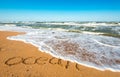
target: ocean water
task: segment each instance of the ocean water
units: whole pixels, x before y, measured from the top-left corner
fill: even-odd
[[[22,41],[26,43],[29,43],[37,47],[40,51],[48,53],[55,57],[71,61],[72,62],[76,62],[85,66],[94,68],[100,70],[109,70],[117,72],[115,71],[120,71],[120,23],[110,22],[98,22],[100,23],[94,22],[36,22],[32,23],[15,23],[11,24],[3,23],[5,24],[0,24],[0,30],[14,31],[21,32],[26,32],[26,34],[8,37],[8,39],[13,40],[17,40]]]

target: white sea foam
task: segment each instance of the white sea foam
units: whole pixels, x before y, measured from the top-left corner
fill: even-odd
[[[82,31],[82,33],[87,34],[97,35],[104,34],[104,33],[97,32],[97,33],[94,32]]]
[[[17,40],[22,41],[26,43],[30,43],[37,47],[42,51],[50,54],[58,58],[60,58],[74,62],[76,62],[83,65],[94,68],[101,70],[107,70],[116,71],[120,71],[120,39],[118,38],[109,37],[105,36],[96,35],[92,34],[93,35],[89,34],[79,33],[65,32],[61,30],[47,29],[36,29],[26,28],[11,26],[0,26],[0,30],[16,31],[21,32],[26,32],[26,34],[14,36],[8,37],[8,39],[13,40]]]
[[[100,22],[102,23],[92,22],[86,22],[82,23],[74,22],[47,22],[42,24],[55,25],[68,25],[81,26],[89,26],[89,27],[93,26],[91,27],[102,26],[100,25],[105,26],[113,26],[120,25],[120,23],[116,24],[112,23],[106,23]]]

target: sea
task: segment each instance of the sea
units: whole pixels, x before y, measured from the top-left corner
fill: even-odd
[[[11,40],[15,40],[22,41],[26,43],[29,43],[37,47],[41,52],[45,52],[50,54],[55,57],[59,58],[73,62],[75,62],[82,65],[93,68],[103,71],[108,70],[115,72],[116,72],[120,71],[120,22],[72,22],[74,21],[67,22],[69,21],[63,22],[36,22],[30,21],[32,22],[12,22],[8,23],[2,22],[0,24],[0,31],[10,31],[21,32],[25,32],[25,34],[14,36],[7,37],[7,39]]]

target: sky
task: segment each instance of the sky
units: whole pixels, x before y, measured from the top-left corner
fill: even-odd
[[[120,0],[0,0],[0,21],[120,21]]]

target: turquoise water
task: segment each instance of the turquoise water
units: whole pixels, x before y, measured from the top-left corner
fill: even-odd
[[[100,23],[96,22],[69,22],[71,23],[67,22],[56,22],[58,23],[52,22],[54,23],[50,22],[52,23],[48,22],[50,23],[46,22],[38,22],[40,23],[26,24],[17,24],[17,26],[28,26],[36,29],[41,28],[47,28],[51,29],[49,28],[54,29],[63,29],[69,32],[74,32],[79,33],[84,31],[98,33],[102,33],[102,35],[107,36],[118,37],[119,39],[120,35],[120,24],[116,22],[98,22]]]

